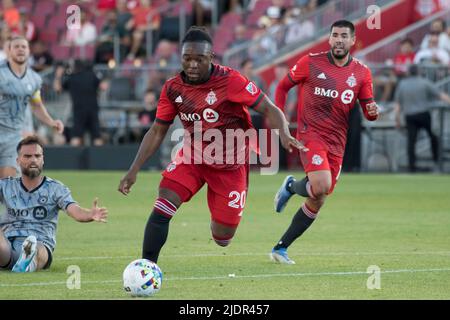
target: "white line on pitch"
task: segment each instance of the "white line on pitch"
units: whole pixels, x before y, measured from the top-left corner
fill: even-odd
[[[315,253],[311,252],[312,253],[305,252],[297,254],[292,254],[292,256],[360,256],[383,255],[439,255],[450,256],[450,251],[425,252],[421,252],[417,251],[418,252],[324,252],[320,253],[316,252]],[[265,256],[269,253],[232,253],[230,254],[212,253],[209,254],[199,254],[177,255],[164,255],[164,258],[176,258],[205,257],[221,257],[244,256]],[[135,256],[92,256],[64,257],[59,257],[57,256],[53,259],[66,261],[67,260],[91,260],[114,259],[121,259],[138,258]]]
[[[209,277],[182,277],[164,278],[165,281],[201,280],[219,280],[228,279],[231,281],[236,278],[260,278],[283,277],[290,277],[327,276],[346,276],[367,274],[367,271],[344,271],[340,272],[330,272],[308,273],[283,273],[269,274],[247,275],[236,275],[232,278],[226,275],[222,275]],[[438,272],[450,272],[450,268],[433,268],[429,269],[402,269],[381,271],[382,274],[399,273]],[[53,282],[43,282],[19,284],[0,284],[0,288],[5,287],[22,287],[41,286],[66,285],[66,281],[57,281]],[[92,281],[86,280],[88,281],[82,281],[82,284],[98,284],[121,283],[123,280],[104,280]]]

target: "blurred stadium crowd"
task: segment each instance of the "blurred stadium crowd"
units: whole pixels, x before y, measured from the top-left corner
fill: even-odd
[[[96,144],[138,142],[154,119],[160,90],[164,81],[180,70],[179,40],[190,25],[203,25],[209,28],[214,40],[214,50],[217,62],[232,66],[254,81],[273,98],[277,83],[288,70],[289,66],[284,63],[275,63],[275,78],[268,84],[254,72],[256,68],[283,53],[283,49],[315,41],[322,30],[326,30],[333,21],[349,17],[354,10],[365,10],[372,1],[276,0],[86,0],[79,1],[54,0],[2,0],[0,8],[0,59],[6,58],[2,46],[13,35],[23,35],[30,41],[31,53],[29,64],[44,78],[43,98],[50,112],[63,119],[68,129],[63,136],[56,136],[35,122],[33,130],[45,136],[48,144],[65,144],[71,141],[71,129],[74,125],[70,89],[63,85],[63,80],[81,69],[92,71],[99,80],[98,90],[86,94],[96,95],[98,99],[101,135]],[[388,109],[394,97],[395,89],[400,79],[404,77],[410,64],[417,63],[426,66],[427,77],[436,82],[449,77],[450,49],[450,27],[446,18],[439,18],[427,25],[424,33],[405,34],[396,44],[395,51],[383,56],[383,61],[376,61],[372,68],[376,98],[380,104]],[[72,29],[67,28],[68,6],[75,4],[81,8],[80,28]],[[290,121],[295,123],[296,117],[297,94],[292,91],[285,111]],[[265,126],[258,114],[253,114],[255,127]]]

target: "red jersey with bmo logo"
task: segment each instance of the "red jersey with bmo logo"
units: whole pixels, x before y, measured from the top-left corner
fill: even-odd
[[[342,67],[335,65],[330,51],[316,54],[310,54],[302,57],[290,71],[288,77],[293,83],[299,85],[299,94],[297,139],[306,141],[319,139],[325,144],[331,154],[342,157],[344,152],[348,127],[349,112],[354,106],[357,98],[362,106],[373,101],[373,89],[370,69],[359,61],[350,56],[348,62]],[[364,115],[368,118],[367,111],[363,108]],[[283,107],[278,100],[277,106]]]
[[[226,147],[226,139],[227,129],[241,129],[245,131],[253,128],[247,107],[256,108],[263,99],[264,95],[255,84],[231,68],[219,65],[213,64],[209,80],[200,84],[190,84],[185,81],[183,72],[168,80],[163,87],[157,109],[156,122],[170,124],[178,114],[184,128],[191,138],[192,163],[195,164],[193,157],[205,151],[203,155],[202,163],[217,169],[233,169],[242,164],[237,164],[237,155],[242,152],[248,153],[247,146],[243,150],[238,143],[233,143],[233,147]],[[207,132],[211,129],[215,129],[221,132],[223,138],[222,142],[216,140]],[[224,149],[220,153],[206,148],[213,143]],[[194,139],[200,135],[203,137],[200,144]],[[230,155],[236,160],[231,163],[227,159]],[[201,132],[194,132],[199,126],[201,124]],[[185,135],[185,144],[187,140]],[[247,163],[248,157],[245,158]]]

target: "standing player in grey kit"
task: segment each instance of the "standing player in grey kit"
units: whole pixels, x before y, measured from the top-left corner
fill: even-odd
[[[0,269],[10,269],[14,272],[31,272],[49,268],[52,261],[52,256],[56,243],[56,233],[58,218],[58,211],[62,209],[75,220],[81,222],[106,222],[107,214],[107,209],[97,206],[96,198],[91,209],[82,208],[73,200],[70,190],[60,182],[41,175],[44,161],[42,144],[37,136],[29,136],[18,143],[17,148],[17,163],[22,173],[21,177],[0,179],[0,202],[6,206],[6,212],[0,218]]]
[[[42,83],[41,77],[27,65],[30,53],[28,41],[22,37],[14,37],[9,44],[9,49],[8,60],[0,63],[0,178],[16,175],[16,147],[21,138],[21,132],[24,126],[25,112],[29,102],[30,103],[34,114],[40,121],[62,133],[64,129],[63,123],[59,120],[54,120],[48,113],[40,97],[40,90]]]

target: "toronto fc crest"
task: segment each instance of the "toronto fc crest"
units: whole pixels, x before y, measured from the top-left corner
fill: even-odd
[[[353,74],[352,72],[352,75],[346,80],[346,84],[347,83],[349,87],[354,88],[352,87],[356,86],[356,79]]]
[[[213,105],[217,100],[217,98],[214,92],[211,90],[208,94],[205,100],[209,105]]]

